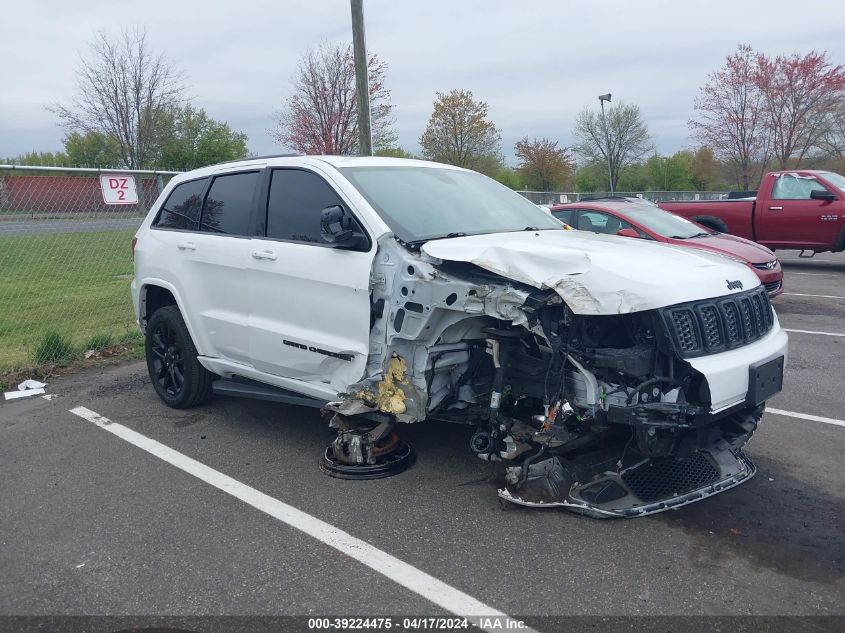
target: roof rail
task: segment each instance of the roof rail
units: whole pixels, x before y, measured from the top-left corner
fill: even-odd
[[[276,158],[295,157],[304,155],[299,153],[281,153],[279,154],[274,154],[257,156],[253,156],[216,163],[216,165],[221,165],[230,163],[246,161],[253,160],[260,160]]]
[[[595,197],[591,196],[581,197],[579,201],[598,201],[609,200],[632,201],[640,201],[643,199],[638,197],[628,196],[599,196]]]

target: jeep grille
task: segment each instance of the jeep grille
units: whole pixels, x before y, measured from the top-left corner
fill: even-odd
[[[752,290],[726,297],[677,305],[660,310],[676,350],[683,357],[687,358],[737,348],[751,343],[763,337],[772,329],[774,322],[773,312],[765,288],[761,286]]]

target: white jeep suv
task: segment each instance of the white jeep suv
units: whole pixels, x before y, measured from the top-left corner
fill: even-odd
[[[696,501],[748,480],[756,469],[741,450],[760,420],[766,399],[781,389],[787,339],[756,276],[748,268],[716,256],[649,242],[568,231],[536,206],[482,174],[432,162],[381,158],[286,156],[253,159],[206,167],[172,179],[137,232],[132,295],[139,323],[145,333],[147,362],[154,387],[168,407],[200,405],[214,392],[316,406],[328,413],[338,434],[321,459],[322,471],[335,477],[374,478],[399,472],[412,462],[413,452],[395,433],[396,424],[438,419],[476,427],[469,446],[480,458],[505,462],[500,497],[526,506],[561,506],[598,517],[645,515]]]

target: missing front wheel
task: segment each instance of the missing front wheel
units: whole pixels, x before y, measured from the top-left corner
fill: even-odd
[[[415,456],[410,446],[401,440],[396,433],[392,431],[393,423],[383,422],[372,427],[356,426],[343,416],[335,413],[331,425],[338,430],[338,435],[326,449],[320,461],[320,470],[325,474],[338,479],[360,480],[375,479],[389,477],[405,471],[414,463]]]

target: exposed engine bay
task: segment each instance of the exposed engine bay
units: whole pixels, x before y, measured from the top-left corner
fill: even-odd
[[[371,279],[371,336],[366,378],[349,387],[341,400],[325,407],[339,435],[326,454],[327,472],[341,477],[344,468],[370,465],[372,477],[390,472],[399,462],[395,450],[409,454],[393,432],[393,425],[433,419],[475,426],[469,448],[482,460],[502,462],[504,480],[498,494],[505,501],[533,507],[561,507],[598,517],[638,516],[677,507],[736,486],[755,474],[754,464],[741,452],[762,417],[764,394],[754,392],[744,401],[714,411],[707,378],[690,363],[692,357],[744,345],[772,329],[773,315],[765,291],[753,290],[727,300],[613,314],[586,314],[577,307],[591,300],[586,288],[573,281],[565,289],[534,286],[496,273],[474,263],[444,261],[387,236],[381,240]]]

